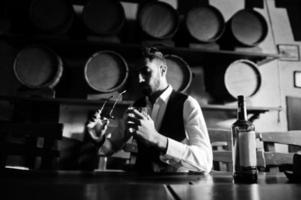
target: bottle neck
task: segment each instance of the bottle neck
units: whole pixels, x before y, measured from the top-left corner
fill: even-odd
[[[239,98],[238,101],[237,117],[238,120],[247,121],[247,114],[245,102],[243,98]]]

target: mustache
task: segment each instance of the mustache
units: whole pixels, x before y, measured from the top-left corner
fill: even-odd
[[[149,84],[145,83],[139,83],[138,86],[142,93],[146,95],[150,94],[151,92],[151,88]]]
[[[137,85],[140,87],[150,87],[149,84],[148,84],[144,82],[140,83]]]

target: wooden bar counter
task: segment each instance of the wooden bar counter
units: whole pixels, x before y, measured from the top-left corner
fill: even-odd
[[[221,172],[213,172],[207,175],[201,174],[187,173],[141,174],[118,171],[90,172],[70,171],[20,171],[9,169],[5,169],[0,172],[0,180],[1,200],[28,199],[67,199],[78,200],[117,199],[125,200],[129,199],[133,200],[138,199],[154,199],[158,200],[165,199],[187,199],[192,200],[197,199],[220,200],[235,199],[240,200],[257,199],[269,199],[276,200],[285,199],[294,200],[300,199],[301,195],[301,184],[290,183],[284,174],[280,173],[276,174],[260,173],[257,184],[234,184],[231,173]]]

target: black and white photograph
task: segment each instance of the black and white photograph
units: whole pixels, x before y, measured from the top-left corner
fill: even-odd
[[[0,200],[38,199],[45,200],[166,200],[299,200],[301,196],[301,61],[300,56],[301,34],[301,0],[1,0],[0,9]]]

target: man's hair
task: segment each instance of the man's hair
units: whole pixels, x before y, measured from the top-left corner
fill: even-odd
[[[161,66],[165,66],[167,70],[167,63],[165,58],[163,54],[158,48],[154,47],[143,47],[141,50],[141,59],[138,59],[137,65],[134,71],[138,71],[142,68],[146,66],[144,66],[145,62],[145,60],[148,59],[151,61],[155,59],[161,63],[160,67]],[[143,62],[144,64],[142,64]]]
[[[158,59],[165,63],[166,63],[165,59],[162,52],[157,48],[155,47],[144,47],[142,50],[142,54],[143,58],[147,58],[151,60],[156,59]]]

